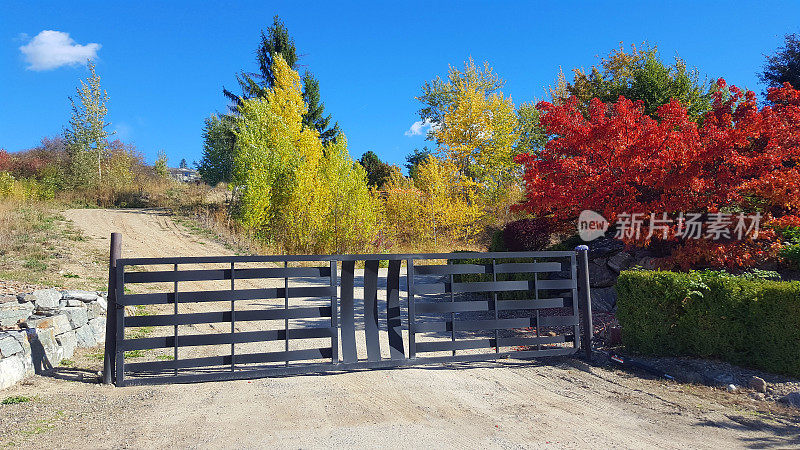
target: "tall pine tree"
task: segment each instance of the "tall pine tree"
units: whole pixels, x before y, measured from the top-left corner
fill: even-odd
[[[785,44],[772,55],[766,56],[766,61],[762,73],[758,75],[760,79],[768,88],[782,86],[784,82],[789,82],[794,89],[800,89],[800,34],[791,34],[785,36]]]
[[[233,111],[237,112],[244,99],[259,98],[266,98],[267,92],[274,87],[275,76],[272,70],[274,58],[279,54],[291,69],[297,70],[298,57],[295,44],[283,22],[275,15],[272,27],[267,29],[266,33],[262,30],[260,43],[256,53],[259,71],[254,73],[243,72],[237,76],[237,81],[243,94],[238,95],[223,87],[223,94],[233,102]],[[330,127],[331,115],[324,115],[324,105],[320,100],[319,83],[310,72],[306,70],[303,80],[303,87],[302,91],[303,99],[308,106],[308,112],[303,115],[303,126],[316,129],[324,142],[335,141],[340,131],[337,123]]]
[[[273,69],[276,56],[280,55],[290,68],[296,71],[298,58],[295,44],[283,22],[275,15],[272,26],[261,32],[260,42],[256,52],[257,72],[241,72],[236,78],[241,90],[241,94],[237,94],[223,87],[223,94],[232,102],[230,115],[213,115],[206,119],[204,130],[204,155],[199,165],[200,176],[208,183],[214,185],[219,182],[231,182],[233,155],[236,136],[236,119],[240,114],[243,102],[248,99],[266,99],[268,92],[274,87],[275,77]],[[341,132],[337,123],[330,127],[331,115],[324,115],[324,105],[320,100],[319,83],[310,72],[306,71],[302,81],[302,96],[309,109],[302,117],[303,127],[316,129],[323,143],[334,142]]]
[[[324,116],[324,105],[320,100],[319,83],[310,72],[306,70],[303,79],[303,96],[304,100],[308,106],[308,110],[303,116],[303,127],[314,128],[319,132],[323,144],[334,140],[338,137],[340,131],[338,123],[334,123],[333,127],[329,127],[331,119],[330,115]]]

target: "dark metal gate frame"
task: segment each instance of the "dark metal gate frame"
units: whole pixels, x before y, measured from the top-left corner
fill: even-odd
[[[581,246],[573,252],[518,252],[484,253],[266,256],[139,258],[121,259],[121,235],[113,232],[111,240],[108,305],[104,366],[104,382],[122,386],[127,385],[243,379],[306,373],[384,368],[424,364],[491,360],[508,357],[527,358],[575,354],[581,349],[590,359],[592,344],[592,324],[588,274],[588,248]],[[359,359],[356,350],[354,296],[355,263],[364,261],[364,329],[367,359]],[[382,358],[380,349],[377,294],[379,261],[388,261],[386,316],[390,358]],[[178,348],[185,346],[231,344],[230,355],[178,360]],[[571,290],[573,315],[539,317],[540,308],[564,306],[563,298],[539,298],[539,290]],[[566,279],[538,279],[538,272],[561,272],[560,263],[497,263],[498,259],[569,258],[571,276]],[[173,360],[126,364],[125,351],[175,347]],[[231,322],[230,333],[182,336],[178,334],[178,325]],[[179,302],[230,301],[230,311],[178,314]],[[285,340],[283,352],[236,354],[235,343]],[[131,282],[174,282],[173,292],[150,294],[125,294],[125,284]],[[400,273],[403,260],[407,263],[408,355],[404,348],[400,299]],[[125,339],[125,327],[174,326],[173,336],[133,339]],[[231,290],[179,292],[178,281],[229,280]],[[277,320],[284,319],[284,330],[235,332],[236,320]],[[284,288],[235,290],[235,280],[243,278],[284,278]],[[125,305],[174,304],[173,314],[145,316],[125,316]],[[285,309],[236,311],[235,300],[285,299]],[[289,340],[303,338],[330,338],[330,347],[302,350],[289,350]],[[330,298],[330,306],[289,309],[289,297]],[[289,288],[289,278],[304,276],[328,277],[329,286]],[[297,318],[330,318],[330,327],[289,328],[289,320]],[[459,260],[472,259],[491,260],[491,264],[456,264],[415,266],[415,260]],[[495,331],[492,339],[456,341],[455,332],[468,330]],[[455,321],[454,313],[466,311],[494,312],[494,320]],[[536,337],[500,338],[497,330],[536,327]],[[416,342],[417,333],[450,332],[453,340],[446,342]],[[539,328],[547,326],[571,326],[574,331],[572,335],[539,336]],[[534,292],[535,300],[498,300],[498,292],[516,291]],[[173,265],[173,271],[125,272],[126,265]],[[227,263],[231,269],[178,270],[180,264]],[[482,292],[491,294],[491,300],[453,301],[456,292]],[[497,281],[497,274],[534,273],[535,281]],[[454,283],[454,275],[489,274],[493,281]],[[500,310],[535,310],[535,317],[498,318]],[[450,281],[415,286],[416,275],[441,275]],[[417,323],[418,314],[450,313],[450,320]],[[428,294],[450,294],[451,302],[418,302],[416,297]],[[250,269],[234,267],[238,263],[281,263],[284,267]],[[288,267],[288,261],[329,262],[329,267]],[[237,364],[285,362],[285,365],[262,368],[238,368]],[[494,348],[494,353],[456,354],[456,350]],[[216,367],[211,373],[180,374],[180,370]],[[291,361],[315,360],[328,358],[331,362],[290,365]],[[452,355],[425,357],[418,353],[452,351]],[[126,369],[150,376],[126,379]],[[545,347],[541,345],[571,342],[573,347]],[[522,350],[500,351],[500,347],[523,346]],[[339,262],[343,279],[337,280]],[[337,294],[341,281],[341,299]]]

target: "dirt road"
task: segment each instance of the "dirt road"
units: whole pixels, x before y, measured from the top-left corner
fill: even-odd
[[[112,232],[120,232],[123,236],[123,257],[155,257],[211,255],[232,255],[231,251],[219,244],[201,238],[175,223],[166,212],[158,210],[114,210],[92,209],[75,209],[66,211],[62,214],[80,229],[93,245],[107,252],[109,239]]]
[[[800,429],[788,415],[770,415],[764,406],[742,394],[735,395],[709,388],[641,378],[621,372],[588,366],[576,360],[566,358],[529,362],[515,361],[358,372],[186,385],[116,388],[36,376],[31,383],[6,390],[3,395],[38,395],[34,402],[0,407],[2,428],[17,424],[21,432],[0,431],[0,443],[28,446],[100,448],[120,447],[145,448],[173,446],[210,448],[231,447],[425,447],[682,448],[783,447],[800,445]],[[123,256],[230,255],[226,248],[190,233],[161,213],[144,211],[70,210],[64,214],[90,238],[87,244],[106,249],[111,231],[124,233]]]

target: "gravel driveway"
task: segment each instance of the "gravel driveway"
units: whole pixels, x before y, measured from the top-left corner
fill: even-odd
[[[800,445],[800,432],[794,412],[754,401],[743,394],[730,394],[713,388],[642,378],[623,372],[589,366],[572,358],[554,358],[538,361],[508,361],[366,371],[198,384],[116,388],[41,376],[3,392],[3,396],[18,395],[37,396],[32,402],[0,406],[0,444],[62,448],[243,447],[423,447],[686,448],[783,447]],[[157,211],[72,210],[65,213],[90,239],[84,244],[106,249],[111,231],[123,232],[123,257],[219,255],[230,254],[224,247],[188,232]],[[70,379],[101,367],[89,349],[76,357],[77,368],[60,370],[61,377]]]

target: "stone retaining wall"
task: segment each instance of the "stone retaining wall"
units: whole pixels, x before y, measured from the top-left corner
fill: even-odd
[[[15,295],[0,295],[0,389],[4,389],[31,375],[58,366],[62,360],[71,358],[76,347],[92,347],[104,342],[107,304],[105,298],[105,293],[74,290],[59,291],[54,289],[42,289],[29,293]]]
[[[624,245],[621,241],[608,237],[601,237],[589,243],[589,274],[592,308],[594,312],[616,312],[616,305],[617,295],[615,287],[616,281],[621,271],[637,266],[651,271],[656,268],[656,258],[649,250],[635,249],[626,250]]]

